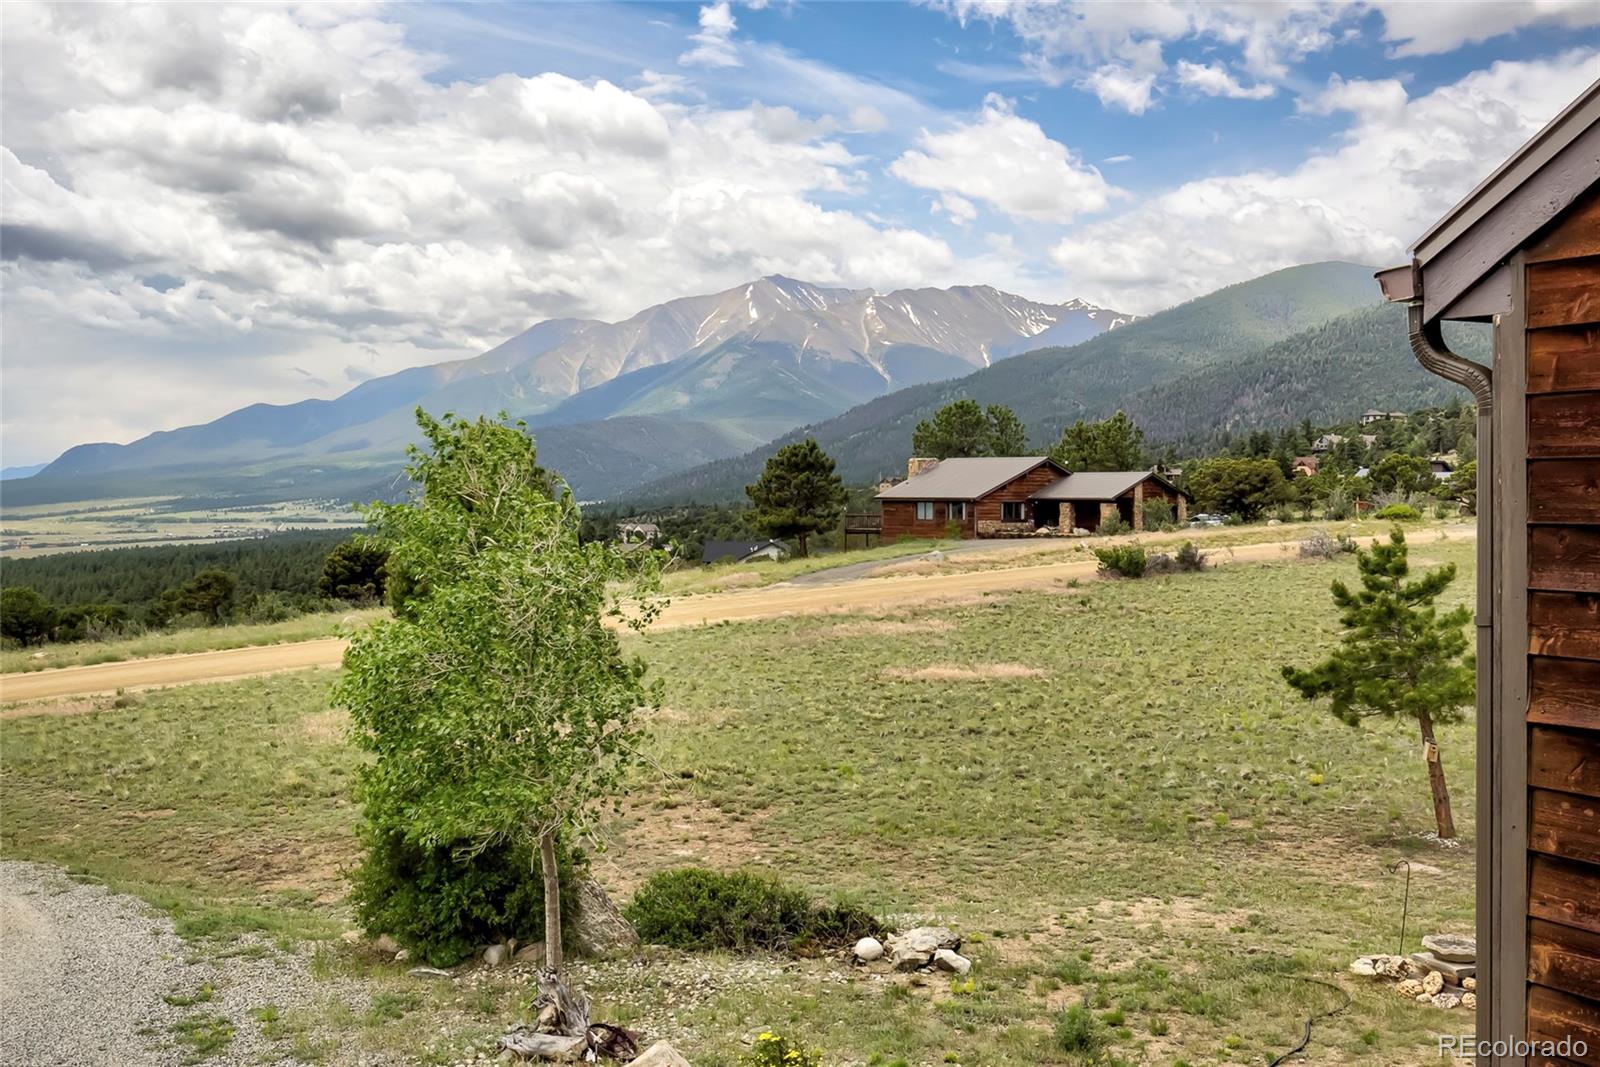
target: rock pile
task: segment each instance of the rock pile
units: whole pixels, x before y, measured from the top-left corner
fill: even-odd
[[[884,944],[870,937],[859,940],[854,949],[854,956],[862,964],[887,959],[888,969],[896,971],[921,971],[936,969],[959,975],[969,974],[972,965],[970,960],[958,953],[962,938],[943,926],[926,926],[912,929],[900,934],[890,936]]]
[[[1394,990],[1401,998],[1447,1010],[1460,1006],[1472,1011],[1476,1007],[1475,938],[1460,935],[1436,934],[1422,938],[1423,950],[1408,957],[1389,955],[1362,956],[1353,961],[1348,970],[1355,975],[1395,981]]]

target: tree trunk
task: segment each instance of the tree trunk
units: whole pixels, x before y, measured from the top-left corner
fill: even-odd
[[[1438,836],[1445,841],[1456,837],[1449,795],[1442,763],[1434,736],[1431,716],[1425,711],[1419,714],[1419,723],[1428,767],[1430,784],[1436,819]]]
[[[560,882],[555,846],[555,830],[549,830],[540,837],[539,848],[543,879],[544,903],[544,966],[553,971],[559,971],[562,963],[562,941],[560,903]]]
[[[797,534],[798,550],[798,555],[803,558],[808,556],[808,534],[802,532]]]

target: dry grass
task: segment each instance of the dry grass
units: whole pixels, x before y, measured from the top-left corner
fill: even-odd
[[[925,681],[972,681],[995,679],[1037,678],[1047,676],[1049,672],[1042,668],[1033,667],[1022,664],[1001,662],[964,666],[949,664],[935,664],[918,668],[888,667],[881,672],[884,677],[900,680]]]

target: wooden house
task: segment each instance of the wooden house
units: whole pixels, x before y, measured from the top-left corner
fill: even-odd
[[[1416,242],[1412,263],[1378,273],[1385,296],[1408,305],[1410,345],[1425,368],[1473,391],[1479,419],[1477,911],[1479,980],[1476,1033],[1479,1065],[1600,1066],[1600,88],[1598,81]],[[1440,329],[1447,319],[1493,323],[1493,366],[1467,361],[1448,349]],[[1570,1041],[1560,1054],[1540,1043]]]
[[[1092,532],[1113,516],[1134,529],[1143,529],[1145,501],[1165,499],[1178,522],[1186,519],[1188,496],[1160,474],[1150,471],[1070,473],[1045,456],[933,459],[915,458],[909,461],[907,479],[877,493],[882,509],[881,534],[887,542],[903,537],[944,537],[981,538],[1029,536],[1045,528],[1062,533],[1081,528]]]

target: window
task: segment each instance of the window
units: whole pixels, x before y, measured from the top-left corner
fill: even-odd
[[[919,501],[916,505],[916,519],[919,521],[932,521],[934,517],[934,503],[930,501]]]
[[[965,520],[966,514],[966,504],[963,502],[953,502],[948,505],[948,519],[952,522],[960,522]]]
[[[1025,502],[1002,502],[1002,521],[1010,523],[1019,523],[1025,521],[1024,516]]]

